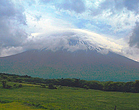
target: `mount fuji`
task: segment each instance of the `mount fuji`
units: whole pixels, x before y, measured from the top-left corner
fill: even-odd
[[[80,39],[82,38],[71,34],[69,35],[72,36],[65,39],[61,38],[55,38],[52,40],[48,42],[45,43],[50,45],[49,46],[38,48],[40,49],[31,49],[18,54],[0,58],[0,72],[3,72],[16,74],[21,75],[25,75],[25,74],[37,77],[46,78],[77,78],[89,80],[110,81],[131,81],[138,80],[139,78],[139,63],[110,50],[107,47],[107,49],[100,45],[96,45],[88,40],[89,39]],[[56,41],[58,42],[53,42]]]

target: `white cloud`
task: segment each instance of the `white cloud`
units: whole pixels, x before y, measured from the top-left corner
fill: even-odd
[[[11,46],[13,47],[9,47],[1,48],[0,51],[1,49],[0,53],[0,57],[3,57],[12,55],[20,53],[26,50],[23,49],[23,47],[15,47]]]
[[[70,11],[73,11],[77,13],[81,13],[84,12],[86,7],[85,6],[85,2],[82,0],[65,0],[67,1],[63,0],[56,1],[54,0],[39,0],[43,3],[47,3],[45,4],[51,3],[49,4],[54,4],[57,9],[62,9]]]
[[[101,49],[101,48],[106,50],[111,51],[118,53],[120,53],[124,46],[120,44],[121,40],[118,45],[118,40],[111,39],[107,37],[91,32],[85,30],[77,29],[61,29],[56,31],[44,33],[38,34],[40,33],[34,33],[35,37],[29,38],[31,39],[27,42],[25,43],[28,43],[24,45],[26,45],[26,48],[30,48],[32,46],[31,48],[33,49],[42,49],[44,48],[52,50],[62,48],[64,48],[68,50],[73,51],[80,49],[82,50],[90,48],[91,49]],[[79,43],[76,45],[69,45],[69,39],[76,40],[74,41],[79,40]]]
[[[24,27],[22,26],[26,25],[26,18],[24,14],[23,15],[24,10],[22,6],[17,6],[12,2],[9,0],[1,0],[0,3],[0,33],[0,56],[7,55],[9,52],[9,54],[16,53],[15,51],[16,49],[14,48],[17,48],[23,43],[21,42],[27,38],[27,33],[20,27]],[[12,51],[13,49],[13,53]]]
[[[28,30],[32,33],[41,33],[39,32],[43,33],[41,32],[46,33],[52,31],[53,31],[65,28],[71,28],[75,27],[74,25],[69,22],[67,22],[61,19],[51,17],[51,16],[46,15],[42,15],[41,19],[39,21],[35,19],[34,15],[27,13],[26,12],[26,16],[28,27],[28,28],[27,32]]]
[[[139,48],[139,22],[137,22],[135,27],[134,28],[134,29],[131,36],[130,37],[129,45],[132,47],[136,47]]]

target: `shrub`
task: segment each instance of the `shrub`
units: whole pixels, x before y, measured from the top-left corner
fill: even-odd
[[[89,86],[85,85],[84,84],[83,88],[88,89],[89,89]]]
[[[3,88],[6,88],[6,81],[2,81],[2,84]]]
[[[43,84],[41,84],[42,89],[43,88],[45,88],[47,87]]]
[[[49,84],[48,88],[51,89],[57,89],[53,84]]]
[[[19,88],[22,87],[22,84],[19,84],[18,88],[19,86]]]
[[[6,89],[9,89],[13,86],[8,85],[6,85]]]

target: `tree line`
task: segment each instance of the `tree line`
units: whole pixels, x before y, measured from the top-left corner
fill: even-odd
[[[72,87],[76,87],[88,89],[93,89],[107,91],[113,91],[124,92],[128,92],[139,93],[139,80],[128,82],[118,82],[108,81],[104,82],[98,81],[91,81],[83,80],[75,78],[67,78],[55,79],[51,79],[35,78],[27,75],[21,76],[12,74],[0,73],[0,81],[6,80],[7,81],[23,83],[41,84],[48,85],[49,85],[51,89],[53,86],[54,85],[58,85]]]

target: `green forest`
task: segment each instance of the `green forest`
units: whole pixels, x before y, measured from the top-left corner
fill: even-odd
[[[52,88],[56,89],[56,87],[53,87],[56,85],[72,87],[76,87],[88,89],[93,89],[97,90],[110,91],[127,92],[139,93],[139,80],[137,80],[134,82],[118,82],[108,81],[104,82],[96,81],[92,81],[82,80],[74,78],[70,79],[71,78],[51,79],[46,79],[35,77],[36,78],[27,75],[21,76],[13,74],[0,73],[0,80],[2,81],[3,87],[4,88],[11,88],[11,86],[10,85],[6,85],[6,82],[10,81],[11,82],[27,83],[34,84],[41,84],[41,86],[45,88],[46,85],[49,85],[51,89]]]

